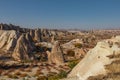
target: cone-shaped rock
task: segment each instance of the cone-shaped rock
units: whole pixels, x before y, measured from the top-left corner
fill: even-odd
[[[35,31],[34,30],[30,30],[30,32],[29,33],[32,38],[36,37],[35,36],[34,32],[35,34]]]
[[[36,29],[35,31],[35,35],[34,40],[38,42],[42,41],[41,40],[41,33],[39,29]]]
[[[19,34],[20,33],[15,32],[17,31],[11,30],[8,31],[4,30],[0,30],[0,49],[8,51],[8,50],[11,51],[13,50],[16,44]]]
[[[17,42],[16,46],[12,55],[13,58],[18,61],[25,60],[29,60],[30,58],[30,56],[29,56],[32,51],[34,50],[34,44],[33,46],[32,42],[30,42],[29,38],[30,40],[30,38],[29,34],[24,35],[26,34],[22,34],[19,38]]]
[[[48,56],[48,62],[50,63],[54,63],[59,65],[60,64],[64,63],[63,51],[62,50],[60,46],[60,43],[57,41],[55,41],[53,47],[52,46],[52,51],[51,52],[47,52]]]

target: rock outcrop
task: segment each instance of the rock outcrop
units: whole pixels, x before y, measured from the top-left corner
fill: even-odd
[[[42,41],[41,37],[41,33],[40,29],[36,29],[34,33],[35,37],[34,36],[34,40],[38,42]]]
[[[7,25],[9,24],[2,24],[1,22],[0,26],[0,30],[17,30],[21,28],[18,26],[16,26],[11,24]]]
[[[35,48],[34,44],[30,41],[31,39],[30,35],[28,34],[22,34],[17,41],[17,42],[16,46],[12,55],[13,58],[18,61],[25,60],[30,60],[30,56],[32,52]]]
[[[83,58],[83,60],[78,63],[77,66],[74,67],[72,71],[68,74],[68,78],[76,78],[76,77],[78,78],[74,80],[87,80],[87,78],[91,76],[95,76],[101,74],[106,74],[107,70],[106,72],[105,65],[109,64],[113,61],[117,59],[110,59],[108,56],[115,54],[114,55],[120,54],[120,49],[119,44],[115,44],[118,43],[120,43],[120,36],[116,36],[118,37],[111,39],[102,41],[97,43],[97,45],[91,50],[86,54],[85,58]],[[65,80],[67,80],[66,78]]]
[[[83,43],[82,40],[78,39],[75,39],[71,40],[71,41],[66,43],[62,45],[64,53],[68,55],[69,55],[68,51],[71,50],[69,51],[74,51],[75,55],[73,56],[75,59],[79,59],[80,57],[85,55],[85,51],[82,47]]]
[[[10,57],[12,53],[12,57],[16,60],[20,61],[21,60],[28,59],[30,58],[30,54],[35,48],[35,42],[38,46],[40,42],[40,44],[44,47],[51,48],[52,46],[52,50],[51,54],[52,54],[56,57],[55,60],[55,61],[51,59],[55,57],[52,56],[48,56],[51,58],[50,62],[60,63],[64,62],[63,57],[63,53],[60,46],[58,42],[55,43],[53,47],[54,40],[51,41],[51,37],[54,36],[53,39],[60,36],[65,34],[66,32],[56,30],[44,29],[37,29],[21,28],[21,27],[10,24],[2,24],[1,22],[0,27],[0,50],[6,52],[6,53],[10,53]],[[37,45],[36,48],[37,50]]]
[[[63,31],[48,29],[42,29],[40,28],[36,29],[22,28],[19,26],[14,25],[10,24],[5,24],[1,23],[0,26],[0,30],[15,30],[16,32],[25,33],[29,33],[32,38],[35,42],[42,42],[43,41],[50,42],[51,35],[52,36],[56,36],[54,37],[62,36],[66,34],[68,34],[68,32],[67,31]]]
[[[52,51],[50,52],[47,51],[48,57],[48,62],[50,63],[54,63],[59,65],[64,63],[64,61],[63,52],[59,42],[57,41],[55,41],[52,48]]]
[[[34,45],[32,37],[28,34],[30,33],[21,33],[14,30],[0,30],[0,50],[4,52],[6,53],[4,53],[1,52],[1,55],[7,53],[9,53],[9,55],[12,54],[12,57],[16,60],[20,60],[18,61],[25,59],[30,59],[30,57],[29,57],[34,49],[35,49],[35,45]]]
[[[9,51],[13,51],[16,44],[18,38],[20,34],[13,30],[5,31],[7,30],[0,30],[0,49],[3,50]]]
[[[69,42],[62,45],[63,48],[68,49],[74,49],[75,48],[75,44],[83,44],[82,40],[78,39],[74,39]]]

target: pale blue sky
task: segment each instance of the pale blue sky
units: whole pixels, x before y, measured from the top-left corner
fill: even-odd
[[[90,29],[115,28],[119,28],[120,26],[120,0],[0,0],[0,22],[6,23],[10,23],[18,25],[25,27],[30,27],[55,28],[73,28],[86,29]]]

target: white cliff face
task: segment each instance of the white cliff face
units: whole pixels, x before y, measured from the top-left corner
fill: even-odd
[[[5,50],[13,50],[16,44],[18,37],[18,33],[15,32],[17,31],[11,30],[8,31],[4,30],[0,30],[0,49]]]
[[[85,80],[90,76],[95,76],[101,74],[106,74],[106,71],[104,65],[110,64],[113,60],[107,57],[107,56],[115,54],[119,54],[117,53],[120,52],[120,49],[116,43],[116,42],[119,43],[120,43],[120,35],[118,38],[118,36],[115,38],[111,39],[102,41],[97,43],[96,47],[95,47],[86,54],[85,58],[83,58],[83,60],[77,64],[70,73],[69,75],[68,73],[68,78],[73,77],[78,77],[78,79],[76,80]],[[110,44],[111,42],[112,44],[112,45]]]

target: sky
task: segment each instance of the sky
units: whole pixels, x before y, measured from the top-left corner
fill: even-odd
[[[120,28],[120,0],[0,0],[0,23],[5,23],[9,24],[10,23],[24,27],[33,28],[43,28],[68,29],[105,29],[116,28]]]

